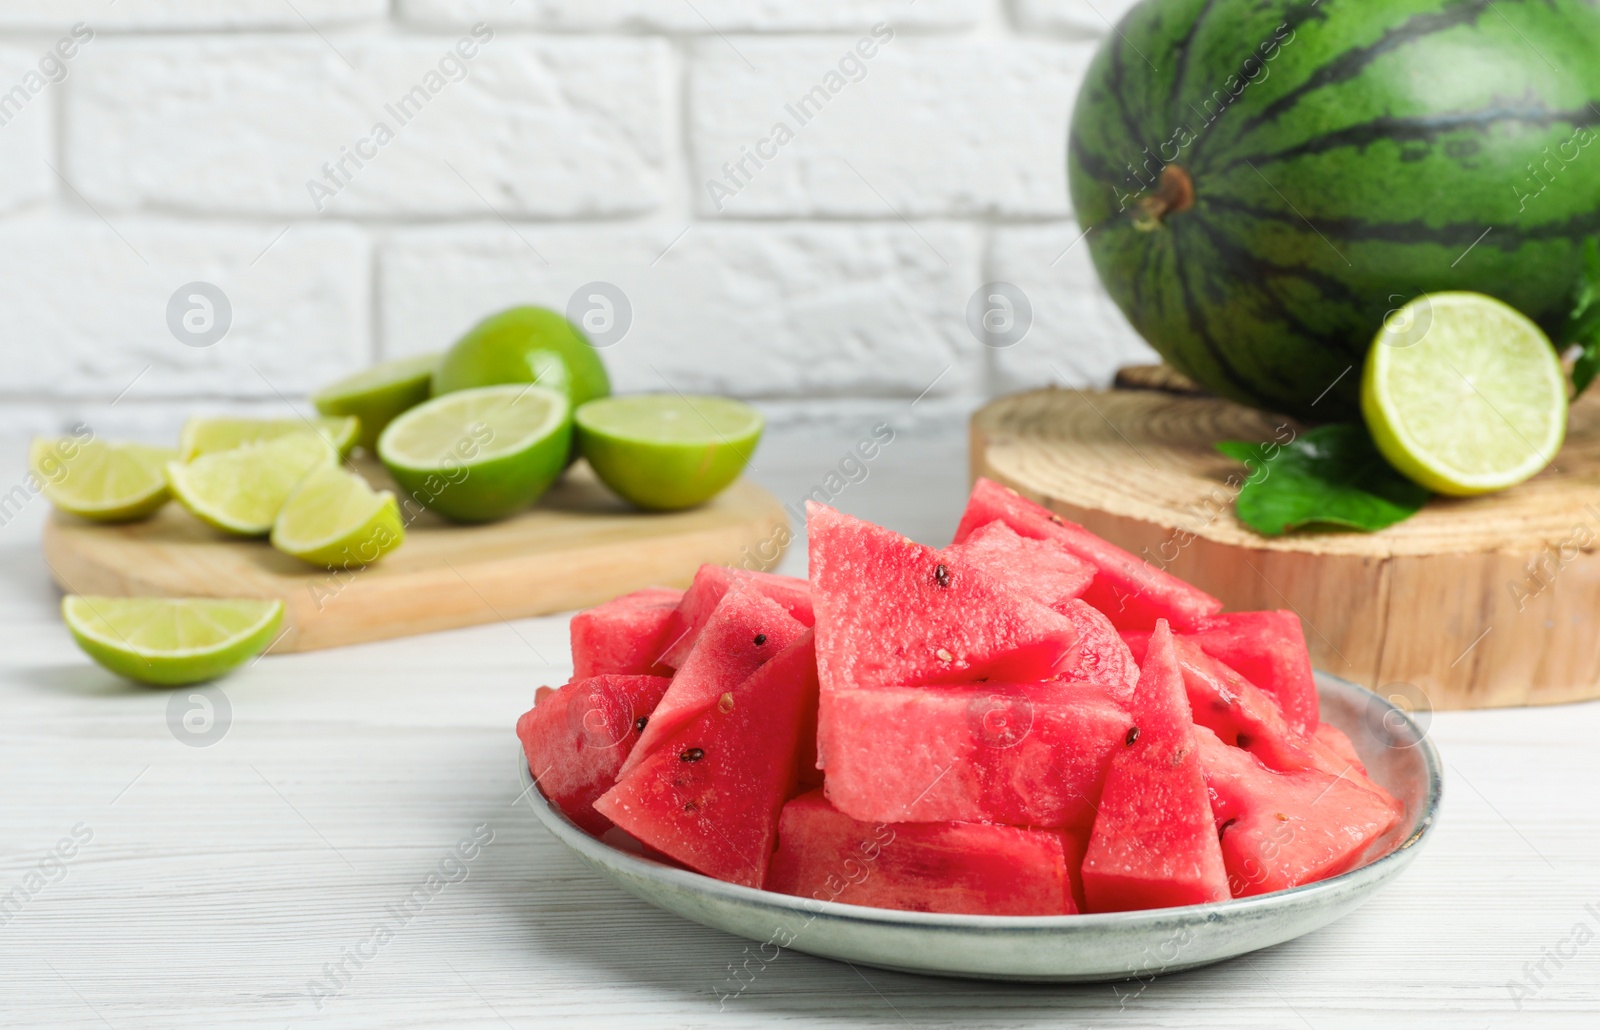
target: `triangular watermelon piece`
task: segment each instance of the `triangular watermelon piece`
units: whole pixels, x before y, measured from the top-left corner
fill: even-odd
[[[713,704],[771,658],[788,648],[806,629],[783,608],[762,593],[741,584],[724,593],[662,700],[652,714],[636,747],[622,767],[623,775],[630,771],[672,734]]]
[[[1356,749],[1348,736],[1336,727],[1326,723],[1319,723],[1313,737],[1338,759],[1348,763],[1350,767],[1366,776],[1367,771]]]
[[[1393,829],[1404,814],[1404,805],[1373,784],[1316,770],[1282,773],[1269,770],[1248,752],[1229,746],[1205,728],[1197,728],[1196,736],[1232,894],[1237,897],[1262,894],[1314,882],[1349,870],[1359,863],[1370,848]]]
[[[601,675],[672,675],[671,669],[656,663],[666,645],[665,637],[673,624],[676,610],[684,595],[684,591],[659,588],[650,588],[625,595],[574,616],[569,625],[575,681]]]
[[[592,808],[593,801],[611,788],[623,763],[638,742],[642,723],[658,705],[671,682],[665,677],[608,675],[571,682],[552,693],[541,687],[535,707],[518,718],[517,731],[540,791],[572,822],[597,837],[611,826],[611,822]]]
[[[1196,628],[1205,617],[1221,611],[1223,602],[1101,538],[987,478],[978,478],[954,539],[959,544],[973,535],[980,527],[999,520],[1023,537],[1052,541],[1073,556],[1093,565],[1098,572],[1082,598],[1106,614],[1118,629],[1152,630],[1158,619],[1165,619],[1179,632]]]
[[[1061,678],[1068,681],[1099,683],[1111,688],[1125,704],[1131,700],[1140,672],[1135,655],[1105,615],[1082,600],[1072,600],[1056,609],[1077,627],[1080,635],[1075,648],[1076,655]]]
[[[1195,724],[1210,729],[1226,743],[1251,752],[1268,767],[1281,772],[1316,768],[1336,773],[1351,765],[1315,737],[1303,735],[1286,720],[1275,699],[1230,667],[1203,651],[1192,637],[1178,634],[1173,640]],[[1149,634],[1123,634],[1136,657],[1141,657],[1148,644]]]
[[[681,667],[706,623],[722,598],[735,583],[742,583],[776,602],[807,628],[815,623],[808,581],[796,578],[708,564],[700,567],[689,589],[682,594],[675,624],[678,631],[659,654],[661,663],[672,668]]]
[[[1081,596],[1094,578],[1096,569],[1049,542],[1020,536],[1003,522],[996,521],[980,527],[962,542],[946,549],[945,553],[953,554],[1010,586],[1014,591],[1059,611],[1070,601]]]
[[[1009,684],[992,682],[977,684],[824,691],[820,703],[818,744],[826,770],[825,789],[831,802],[849,815],[870,822],[978,821],[1046,827],[1090,825],[1112,753],[1121,748],[1133,720],[1112,689],[1099,684]]]
[[[819,674],[823,690],[961,682],[985,677],[1021,682],[1042,681],[1071,671],[1080,632],[1074,624],[1048,607],[1012,593],[1009,587],[962,560],[916,543],[894,532],[808,501],[808,525],[812,595],[816,609]]]
[[[1076,911],[1061,833],[988,824],[955,822],[887,824],[858,821],[840,813],[816,790],[785,804],[779,823],[778,844],[765,885],[767,890],[823,901],[910,911],[1005,916],[1070,914]]]
[[[718,702],[673,732],[593,806],[637,839],[714,878],[758,888],[763,884],[777,832],[779,813],[793,789],[803,714],[818,704],[813,634],[807,629],[790,647],[760,667],[742,683],[722,694]]]
[[[1301,621],[1293,611],[1271,610],[1218,614],[1206,618],[1189,634],[1204,651],[1232,668],[1276,699],[1286,718],[1302,733],[1314,733],[1319,721],[1319,702],[1313,670]]]
[[[1134,727],[1111,760],[1083,866],[1083,885],[1090,912],[1114,912],[1217,902],[1229,899],[1228,883],[1195,741],[1195,732],[1170,629],[1162,619],[1151,640],[1133,702]]]

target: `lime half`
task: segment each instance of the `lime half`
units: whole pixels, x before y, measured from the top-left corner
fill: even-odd
[[[1394,467],[1412,480],[1442,495],[1467,496],[1501,490],[1530,478],[1551,463],[1564,440],[1568,405],[1566,380],[1550,340],[1533,321],[1498,300],[1475,293],[1440,293],[1417,298],[1387,319],[1369,352],[1362,384],[1362,412],[1379,450]]]
[[[222,675],[264,651],[276,637],[284,617],[284,604],[278,600],[228,599],[120,598],[69,595],[62,600],[62,615],[76,642],[91,658],[110,671],[136,681],[161,685],[179,685],[203,681]]]
[[[402,414],[385,429],[378,441],[378,455],[409,499],[459,522],[482,522],[506,517],[530,505],[552,484],[565,467],[572,440],[570,408],[564,393],[529,384],[486,387],[447,393]]]
[[[382,431],[396,416],[430,398],[433,374],[439,363],[439,353],[387,361],[335,382],[312,396],[312,402],[323,416],[355,416],[360,422],[359,444],[371,452]]]
[[[271,529],[287,498],[312,471],[336,464],[337,452],[318,434],[303,432],[260,443],[251,443],[220,452],[205,454],[188,463],[172,462],[167,467],[167,477],[175,496],[192,514],[219,529],[243,536],[265,536]]]
[[[295,490],[281,510],[271,531],[271,543],[279,550],[313,564],[335,569],[351,569],[365,567],[399,546],[405,536],[400,513],[392,492],[376,492],[359,476],[335,465],[313,471]]]
[[[126,521],[147,517],[171,499],[163,467],[177,455],[172,450],[136,444],[67,438],[34,440],[30,446],[29,466],[46,498],[59,509],[83,518],[105,522]]]
[[[250,443],[264,442],[297,433],[314,432],[321,434],[342,456],[347,454],[356,443],[361,427],[358,419],[351,417],[324,417],[313,419],[280,419],[206,418],[196,417],[186,421],[181,432],[179,447],[181,461],[189,461],[201,455],[225,451]]]
[[[634,505],[649,510],[678,510],[705,503],[731,484],[745,468],[760,439],[765,420],[752,407],[727,398],[664,394],[615,397],[593,401],[580,407],[575,415],[580,451],[606,485]]]

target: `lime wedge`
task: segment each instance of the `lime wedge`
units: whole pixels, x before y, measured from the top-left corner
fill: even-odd
[[[604,484],[634,505],[649,510],[678,510],[705,503],[731,484],[745,468],[758,443],[765,423],[761,415],[749,406],[727,398],[662,394],[615,397],[592,401],[579,408],[575,416],[580,450]]]
[[[1400,473],[1441,495],[1468,496],[1505,489],[1535,475],[1553,460],[1564,439],[1568,406],[1566,380],[1550,340],[1533,321],[1498,300],[1475,293],[1438,293],[1417,298],[1387,319],[1368,354],[1362,385],[1362,412],[1380,452]]]
[[[96,662],[112,672],[140,682],[162,685],[182,685],[216,678],[261,653],[273,642],[283,622],[284,604],[276,600],[230,599],[119,598],[68,595],[62,601],[62,615],[77,644]]]
[[[136,444],[65,438],[34,440],[30,446],[29,466],[46,498],[59,509],[80,517],[103,522],[127,521],[147,517],[171,499],[163,467],[177,455],[172,450]]]
[[[278,515],[271,532],[271,543],[279,550],[315,565],[336,569],[364,568],[401,544],[404,531],[398,506],[391,491],[376,492],[360,477],[335,465],[313,471],[292,493]]]
[[[203,418],[196,417],[186,421],[181,432],[179,445],[180,459],[187,462],[201,455],[229,450],[248,443],[264,442],[292,434],[314,431],[321,434],[344,457],[356,443],[361,430],[359,420],[352,417],[324,417],[312,419],[285,419]]]
[[[312,396],[312,402],[323,416],[355,416],[360,422],[359,444],[369,451],[374,450],[378,436],[395,417],[429,398],[434,370],[438,367],[441,355],[429,354],[384,362],[333,383]]]
[[[245,444],[232,449],[203,455],[188,463],[171,462],[167,466],[167,477],[173,493],[193,515],[223,531],[246,536],[266,536],[291,492],[314,470],[336,464],[337,454],[323,437],[304,431],[264,442]]]
[[[456,521],[481,522],[507,517],[535,502],[563,471],[571,444],[570,408],[563,393],[529,384],[483,387],[444,394],[402,414],[385,429],[378,440],[378,455],[409,499]]]

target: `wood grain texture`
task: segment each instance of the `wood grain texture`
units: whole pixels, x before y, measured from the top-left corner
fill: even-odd
[[[1554,466],[1522,486],[1498,495],[1468,500],[1436,499],[1411,519],[1378,533],[1306,533],[1267,539],[1239,522],[1232,505],[1245,468],[1212,449],[1217,440],[1284,441],[1303,429],[1289,420],[1220,400],[1143,391],[1086,392],[1052,389],[1000,399],[975,414],[971,427],[972,467],[1223,599],[1232,610],[1291,607],[1301,615],[1317,666],[1371,688],[1444,709],[1558,703],[1600,696],[1600,635],[1594,628],[1600,600],[1600,397],[1590,395],[1573,408],[1567,444]]]
[[[42,551],[59,585],[67,592],[124,596],[210,596],[280,598],[286,605],[285,633],[270,649],[275,653],[312,650],[587,607],[647,585],[686,586],[701,563],[761,566],[759,555],[770,556],[788,540],[786,512],[768,492],[743,479],[704,507],[677,513],[642,513],[617,500],[580,463],[534,508],[508,520],[479,526],[454,525],[426,512],[410,523],[403,546],[369,568],[334,572],[313,568],[260,542],[227,537],[197,521],[173,503],[149,520],[122,526],[100,526],[57,513],[44,525]],[[360,469],[374,485],[393,488],[380,466],[365,464]]]

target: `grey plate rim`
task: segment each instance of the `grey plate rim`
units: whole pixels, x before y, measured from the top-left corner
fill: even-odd
[[[641,880],[652,880],[683,891],[707,894],[744,906],[758,906],[778,912],[899,928],[954,932],[1085,935],[1108,930],[1152,930],[1269,912],[1328,894],[1331,903],[1340,894],[1385,882],[1409,865],[1435,828],[1443,791],[1442,763],[1435,744],[1409,714],[1389,700],[1344,679],[1320,671],[1316,673],[1319,688],[1362,695],[1369,714],[1376,714],[1386,731],[1422,752],[1426,773],[1426,801],[1413,820],[1410,834],[1380,857],[1334,877],[1282,891],[1210,904],[1118,913],[1085,913],[1055,916],[997,916],[908,912],[805,898],[732,884],[623,851],[587,834],[554,808],[538,789],[519,745],[518,754],[524,791],[537,818],[561,842],[597,869],[612,868]]]

